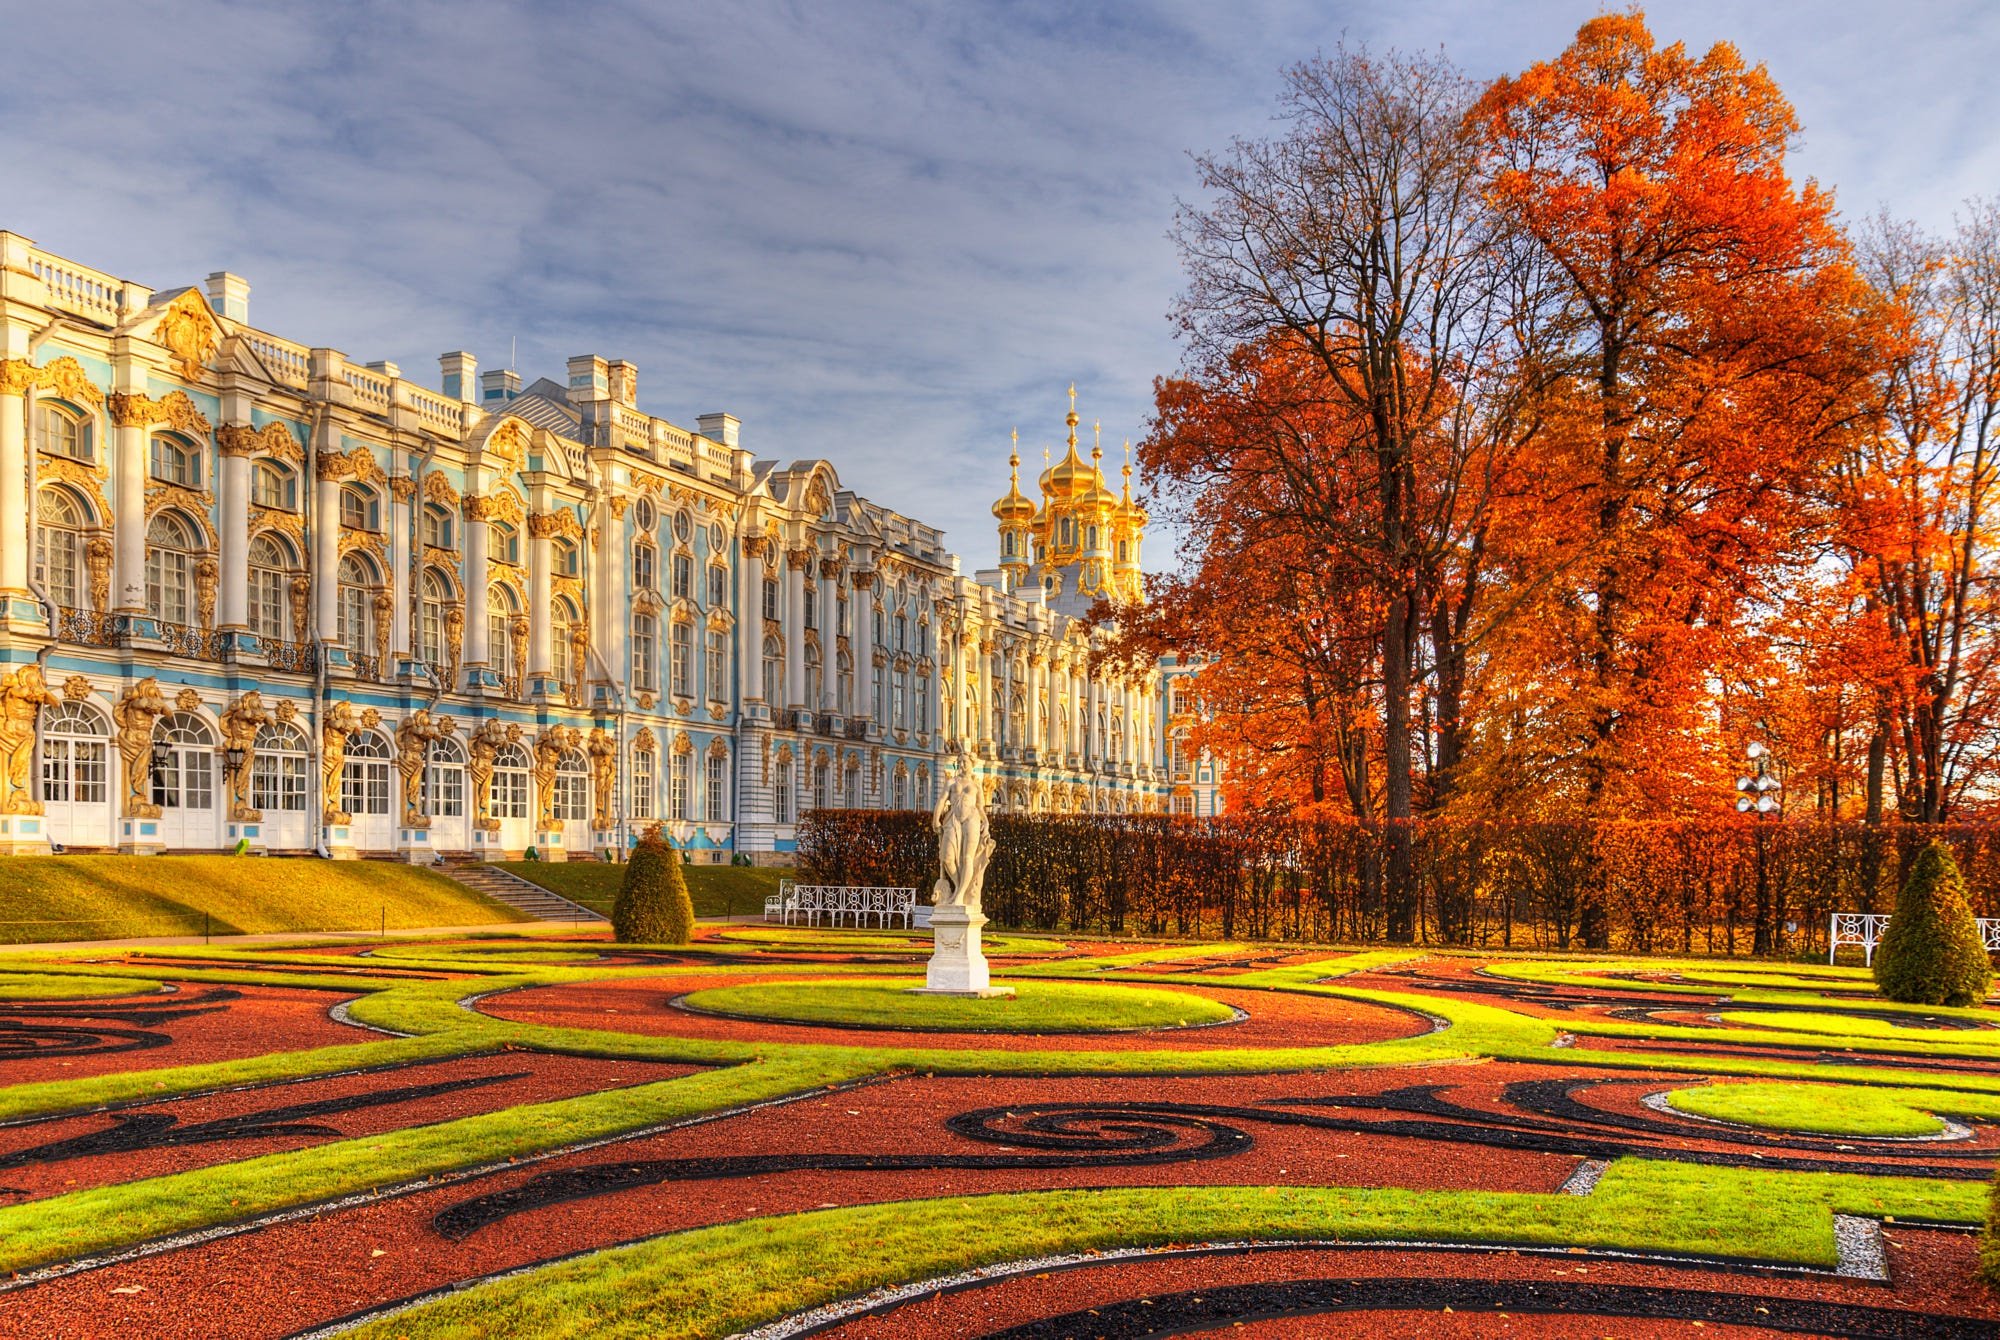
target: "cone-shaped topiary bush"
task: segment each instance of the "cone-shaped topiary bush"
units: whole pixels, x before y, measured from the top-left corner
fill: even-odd
[[[614,937],[621,942],[672,944],[686,943],[692,936],[695,915],[677,854],[666,841],[661,824],[655,823],[645,832],[631,854],[613,910]]]
[[[1920,853],[1903,888],[1874,959],[1873,974],[1883,995],[1900,1002],[1956,1006],[1976,1005],[1982,1001],[1992,980],[1992,966],[1965,895],[1960,873],[1947,847],[1934,841]]]

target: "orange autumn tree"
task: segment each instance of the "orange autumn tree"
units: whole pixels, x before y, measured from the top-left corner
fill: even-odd
[[[1571,413],[1542,442],[1552,473],[1578,481],[1575,579],[1539,603],[1527,662],[1542,665],[1528,751],[1557,765],[1552,778],[1584,813],[1663,813],[1704,776],[1703,741],[1716,719],[1711,682],[1746,623],[1778,596],[1769,579],[1815,519],[1803,499],[1853,427],[1869,365],[1861,286],[1825,194],[1790,181],[1784,161],[1797,121],[1767,72],[1719,44],[1697,59],[1677,44],[1660,49],[1637,12],[1591,19],[1561,56],[1491,85],[1473,113],[1494,158],[1489,200],[1564,276],[1553,319],[1562,332]],[[1585,909],[1585,943],[1604,943],[1603,918]]]

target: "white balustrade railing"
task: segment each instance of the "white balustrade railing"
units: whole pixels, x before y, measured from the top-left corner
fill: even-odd
[[[114,322],[121,309],[125,284],[115,277],[35,249],[30,252],[30,267],[34,275],[46,286],[50,307],[94,321]]]
[[[271,372],[275,379],[287,385],[301,388],[308,387],[310,380],[310,352],[308,348],[260,331],[245,331],[244,338]]]
[[[780,893],[767,897],[763,917],[789,925],[819,926],[823,917],[827,926],[851,925],[857,928],[870,923],[884,928],[899,920],[903,927],[910,927],[916,906],[916,889],[907,887],[800,885],[788,881],[780,885]]]
[[[1890,918],[1888,914],[1834,913],[1830,919],[1829,964],[1833,963],[1838,949],[1845,944],[1862,948],[1865,965],[1872,966],[1872,956],[1885,934]],[[2000,952],[2000,918],[1978,918],[1977,925],[1988,952]]]

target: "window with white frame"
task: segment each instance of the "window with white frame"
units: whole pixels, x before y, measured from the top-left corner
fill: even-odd
[[[42,725],[42,798],[52,803],[99,804],[108,800],[109,727],[103,715],[90,705],[65,701],[48,710]]]
[[[201,488],[200,459],[193,445],[173,435],[157,434],[152,438],[149,466],[150,477],[157,481],[192,489]]]
[[[432,666],[441,668],[446,664],[449,650],[446,629],[448,612],[452,599],[452,593],[446,578],[435,569],[427,569],[423,575],[419,627],[419,651],[422,658]]]
[[[706,821],[713,823],[728,821],[727,755],[720,751],[712,749],[706,757],[706,775],[704,781],[704,803]]]
[[[672,558],[672,594],[675,599],[693,599],[693,558],[689,553],[676,551]]]
[[[303,812],[308,808],[312,767],[309,744],[303,732],[289,723],[275,722],[259,728],[256,738],[251,780],[251,806],[261,811]]]
[[[430,742],[421,783],[423,813],[434,818],[460,818],[466,813],[466,760],[463,748],[456,739],[448,737]]]
[[[650,820],[655,817],[655,800],[657,781],[657,753],[652,748],[634,748],[631,755],[630,794],[630,811],[634,819]]]
[[[89,419],[61,405],[42,399],[37,406],[40,448],[45,452],[88,463],[94,459],[91,425]]]
[[[784,705],[784,657],[782,647],[775,636],[766,636],[762,650],[763,692],[765,702],[773,708]]]
[[[527,819],[530,813],[531,763],[527,749],[518,742],[503,747],[496,753],[489,797],[489,806],[492,817],[499,819]]]
[[[650,543],[643,543],[635,546],[632,552],[632,587],[634,591],[654,590],[657,580],[657,551]]]
[[[728,604],[728,569],[721,563],[710,564],[708,571],[708,604],[711,609],[724,609]]]
[[[84,534],[85,513],[74,497],[61,487],[52,486],[39,489],[37,498],[36,569],[38,578],[58,605],[73,608],[83,608],[87,589]]]
[[[569,750],[560,754],[555,780],[553,819],[558,822],[586,821],[590,817],[589,802],[589,783],[587,763],[582,752]]]
[[[203,547],[193,527],[176,512],[160,512],[148,527],[146,559],[147,608],[154,618],[170,623],[184,625],[190,622],[194,563]]]
[[[349,484],[342,488],[340,496],[340,523],[343,528],[377,533],[382,529],[379,497],[373,490],[363,485]]]
[[[711,702],[724,702],[728,699],[727,667],[727,634],[720,627],[710,627],[706,635],[706,694]]]
[[[692,754],[685,750],[677,750],[671,755],[670,774],[670,817],[675,820],[685,820],[691,818],[690,797],[692,770]]]
[[[365,656],[377,655],[383,649],[376,646],[374,610],[374,600],[378,590],[375,575],[367,560],[358,554],[350,554],[341,560],[338,570],[337,639],[354,654]]]
[[[354,815],[386,815],[391,813],[390,769],[393,752],[388,742],[378,731],[362,731],[348,743],[341,781],[341,808]]]
[[[260,460],[255,465],[252,476],[252,503],[257,506],[290,512],[298,510],[297,476],[286,466],[274,461]]]
[[[423,545],[448,550],[456,548],[456,529],[450,511],[439,503],[427,503],[423,509],[420,524],[420,537]]]
[[[678,621],[672,626],[671,641],[671,693],[677,697],[692,697],[693,640],[694,636],[692,625],[685,621]]]
[[[286,636],[290,558],[281,541],[268,534],[260,534],[252,540],[249,548],[248,609],[250,631],[265,639],[283,641]]]
[[[656,615],[639,612],[632,617],[632,686],[637,691],[652,692],[657,690],[658,622]]]
[[[772,767],[773,793],[773,816],[775,823],[786,824],[793,822],[793,792],[792,761],[788,755],[781,755]]]

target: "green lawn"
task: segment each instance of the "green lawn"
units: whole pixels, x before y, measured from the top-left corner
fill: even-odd
[[[1107,986],[1080,982],[1012,982],[1013,999],[979,999],[912,995],[910,989],[924,985],[920,977],[885,980],[762,983],[715,988],[694,993],[685,1000],[689,1008],[770,1020],[844,1024],[888,1029],[1035,1032],[1090,1032],[1181,1027],[1230,1021],[1235,1013],[1225,1005],[1184,991],[1124,985]]]
[[[528,919],[430,870],[393,863],[223,856],[76,856],[12,857],[0,862],[0,944],[153,936],[311,931],[355,931],[496,923]]]
[[[794,876],[792,868],[719,865],[682,865],[697,917],[761,914],[766,896],[777,894],[780,880]],[[500,867],[609,917],[626,867],[621,864],[594,862],[563,862],[520,861],[495,863]]]

